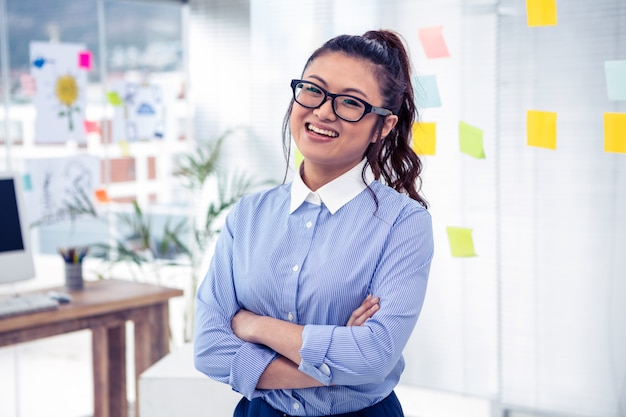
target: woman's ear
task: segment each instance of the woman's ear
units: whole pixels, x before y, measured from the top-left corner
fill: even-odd
[[[387,136],[395,126],[397,124],[398,120],[398,116],[396,115],[390,115],[385,117],[384,123],[381,131],[382,135],[383,138]]]

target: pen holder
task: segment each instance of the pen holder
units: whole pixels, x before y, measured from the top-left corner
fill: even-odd
[[[65,262],[65,286],[70,290],[81,290],[84,288],[84,284],[82,270],[82,263],[73,263]]]

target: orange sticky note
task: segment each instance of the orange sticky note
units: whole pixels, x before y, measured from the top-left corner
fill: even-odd
[[[527,23],[529,27],[542,26],[552,26],[557,25],[557,11],[556,0],[526,0],[527,16]]]
[[[529,110],[527,113],[527,144],[530,146],[540,147],[555,150],[557,137],[556,132],[556,127],[557,113],[552,112]]]
[[[452,257],[472,257],[477,256],[474,246],[472,235],[472,229],[448,226],[446,229],[448,237]]]
[[[421,155],[435,155],[436,151],[436,123],[432,122],[417,122],[412,125],[413,148],[416,154]]]
[[[106,190],[104,189],[96,189],[95,192],[95,196],[97,201],[101,203],[108,203],[111,201]]]
[[[626,113],[604,113],[604,152],[621,153],[626,153]]]
[[[443,26],[435,26],[431,27],[419,28],[418,35],[423,47],[426,57],[430,59],[449,57],[449,52],[443,34]]]

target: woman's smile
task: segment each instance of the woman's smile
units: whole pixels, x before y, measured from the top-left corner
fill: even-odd
[[[317,126],[311,123],[306,123],[305,126],[308,131],[316,134],[319,135],[330,138],[337,138],[339,135],[339,133],[333,130],[328,129]]]

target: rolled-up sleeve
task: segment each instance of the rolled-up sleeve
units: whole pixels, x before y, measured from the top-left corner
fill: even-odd
[[[217,241],[214,255],[207,274],[198,289],[196,303],[194,347],[194,364],[197,369],[211,378],[230,385],[236,391],[250,399],[262,395],[263,391],[255,390],[259,379],[265,368],[278,356],[272,350],[262,346],[244,342],[233,333],[231,323],[233,317],[240,307],[237,301],[233,280],[232,259],[233,236],[230,226],[230,218],[236,213],[232,212],[227,218],[225,227]]]

